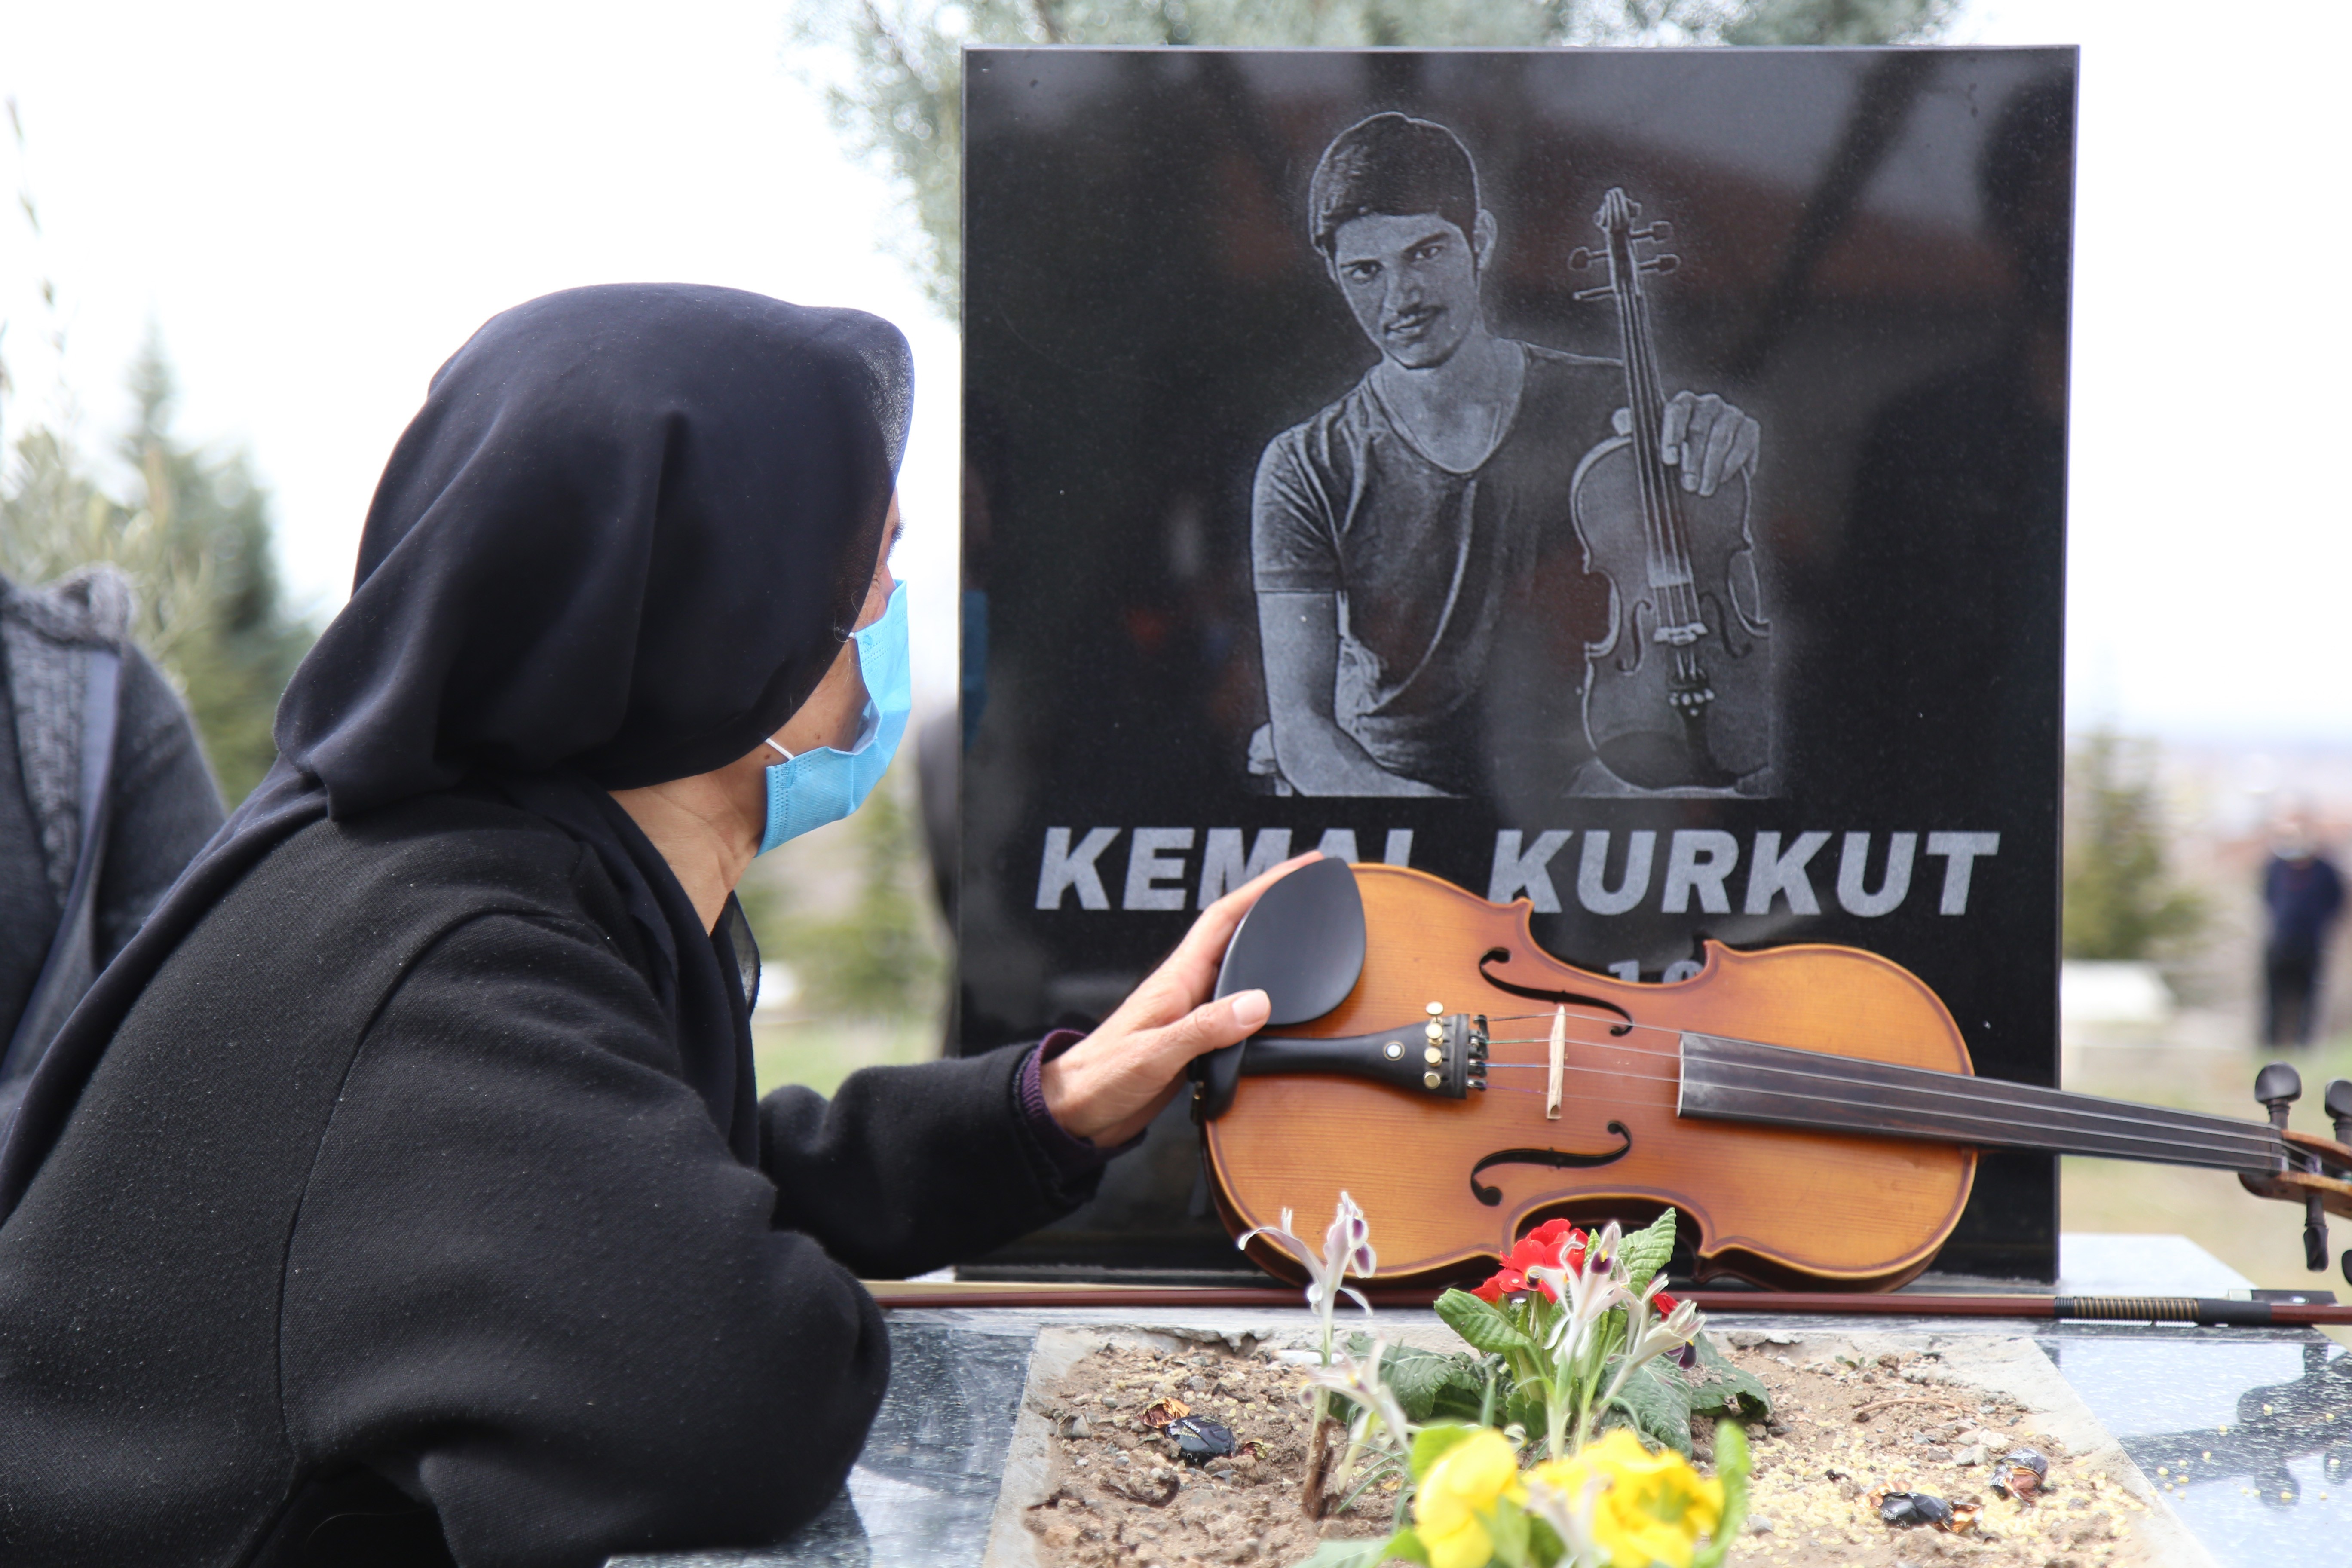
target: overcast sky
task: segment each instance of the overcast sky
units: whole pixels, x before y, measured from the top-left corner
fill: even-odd
[[[876,310],[906,327],[918,354],[919,404],[904,486],[919,684],[940,695],[951,689],[956,344],[888,252],[898,217],[886,183],[844,157],[814,97],[787,61],[782,0],[674,0],[662,6],[421,0],[393,9],[294,5],[0,1],[0,89],[20,100],[46,237],[37,253],[23,224],[0,214],[0,308],[19,395],[7,431],[72,399],[86,445],[107,443],[122,424],[121,371],[152,319],[181,373],[187,435],[247,446],[275,496],[287,578],[322,610],[340,603],[373,481],[435,366],[489,313],[547,289],[610,279],[685,279]],[[2198,0],[1977,0],[1953,41],[2083,45],[2069,595],[2069,718],[2183,736],[2352,742],[2344,584],[2352,571],[2335,381],[2352,344],[2333,259],[2341,234],[2342,61],[2352,49],[2352,8],[2336,0],[2283,0],[2232,34],[2233,11]],[[59,284],[68,349],[60,383],[30,281],[45,272]]]

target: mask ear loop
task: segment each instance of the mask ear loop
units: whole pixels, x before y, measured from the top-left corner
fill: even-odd
[[[793,754],[782,747],[771,737],[763,739],[763,742],[777,752],[784,761],[788,762],[793,759]]]

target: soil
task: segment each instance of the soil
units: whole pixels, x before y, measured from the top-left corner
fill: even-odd
[[[1871,1357],[1808,1353],[1793,1335],[1735,1331],[1726,1347],[1733,1361],[1763,1381],[1773,1400],[1773,1420],[1755,1444],[1749,1533],[1732,1561],[1743,1564],[1818,1568],[1823,1565],[1921,1568],[1945,1563],[2008,1568],[2136,1568],[2151,1558],[2134,1524],[2147,1508],[2093,1466],[2080,1461],[2014,1400],[1967,1385],[1952,1377],[1935,1351],[1882,1352]],[[1922,1526],[1896,1530],[1882,1522],[1874,1498],[1883,1491],[1927,1492],[1955,1505],[1977,1504],[1973,1529],[1954,1534]],[[2030,1501],[2000,1496],[1992,1488],[1999,1461],[2018,1447],[2032,1447],[2048,1459],[2047,1480]]]
[[[1396,1496],[1377,1492],[1318,1522],[1307,1520],[1300,1507],[1312,1400],[1302,1367],[1263,1350],[1239,1353],[1214,1347],[1172,1352],[1112,1342],[1095,1351],[1034,1398],[1056,1423],[1043,1501],[1027,1510],[1041,1562],[1051,1566],[1137,1564],[1140,1568],[1187,1568],[1195,1564],[1289,1564],[1307,1557],[1323,1537],[1380,1537],[1391,1530]],[[1169,1399],[1233,1430],[1238,1452],[1195,1468],[1179,1461],[1176,1445],[1145,1419],[1164,1415],[1152,1407]]]
[[[1748,1427],[1755,1461],[1750,1524],[1731,1562],[1753,1568],[1938,1568],[1947,1563],[1992,1568],[2137,1568],[2150,1560],[2133,1523],[2146,1506],[2043,1431],[2021,1405],[1951,1380],[1934,1350],[1843,1357],[1811,1352],[1791,1335],[1741,1331],[1717,1338],[1734,1362],[1762,1379],[1775,1401],[1771,1422]],[[1301,1366],[1270,1350],[1160,1349],[1108,1340],[1033,1396],[1033,1405],[1055,1423],[1044,1500],[1026,1512],[1045,1568],[1208,1568],[1214,1564],[1295,1564],[1325,1538],[1380,1536],[1391,1526],[1395,1493],[1374,1491],[1317,1522],[1301,1512],[1310,1398]],[[1954,1505],[1976,1504],[1973,1528],[1962,1532],[1886,1526],[1874,1498],[1884,1490],[1928,1492]],[[1232,1429],[1239,1451],[1195,1468],[1180,1461],[1175,1443],[1160,1433],[1171,1401]],[[1994,1492],[1995,1464],[2020,1446],[2044,1455],[2049,1473],[2041,1494],[2025,1502]],[[1703,1468],[1710,1468],[1711,1429],[1694,1433]]]

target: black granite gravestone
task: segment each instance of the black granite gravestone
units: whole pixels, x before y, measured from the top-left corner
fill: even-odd
[[[1529,899],[1538,941],[1571,963],[1660,983],[1690,973],[1696,943],[1848,942],[1906,964],[1945,998],[1983,1074],[2054,1083],[2066,363],[2074,66],[2073,50],[1247,51],[976,49],[967,56],[965,260],[967,645],[960,1040],[974,1049],[1105,1012],[1218,892],[1295,850],[1411,864],[1497,900]],[[1194,1139],[1177,1106],[1086,1211],[973,1271],[1187,1274],[1239,1266],[1201,1191]],[[2054,1164],[2041,1155],[1991,1154],[1940,1269],[2046,1279],[2054,1273]],[[1671,468],[1640,453],[1685,434]]]

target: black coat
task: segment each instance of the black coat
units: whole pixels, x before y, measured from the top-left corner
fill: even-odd
[[[638,935],[597,856],[536,816],[462,795],[437,795],[303,829],[268,854],[181,943],[127,1016],[0,1239],[0,1560],[13,1565],[437,1563],[445,1551],[470,1568],[594,1564],[611,1552],[769,1542],[812,1515],[839,1489],[883,1392],[888,1359],[881,1317],[853,1275],[903,1276],[985,1250],[1076,1205],[1018,1109],[1020,1051],[854,1074],[833,1100],[785,1089],[760,1104],[760,1169],[735,1159],[669,1043]]]

